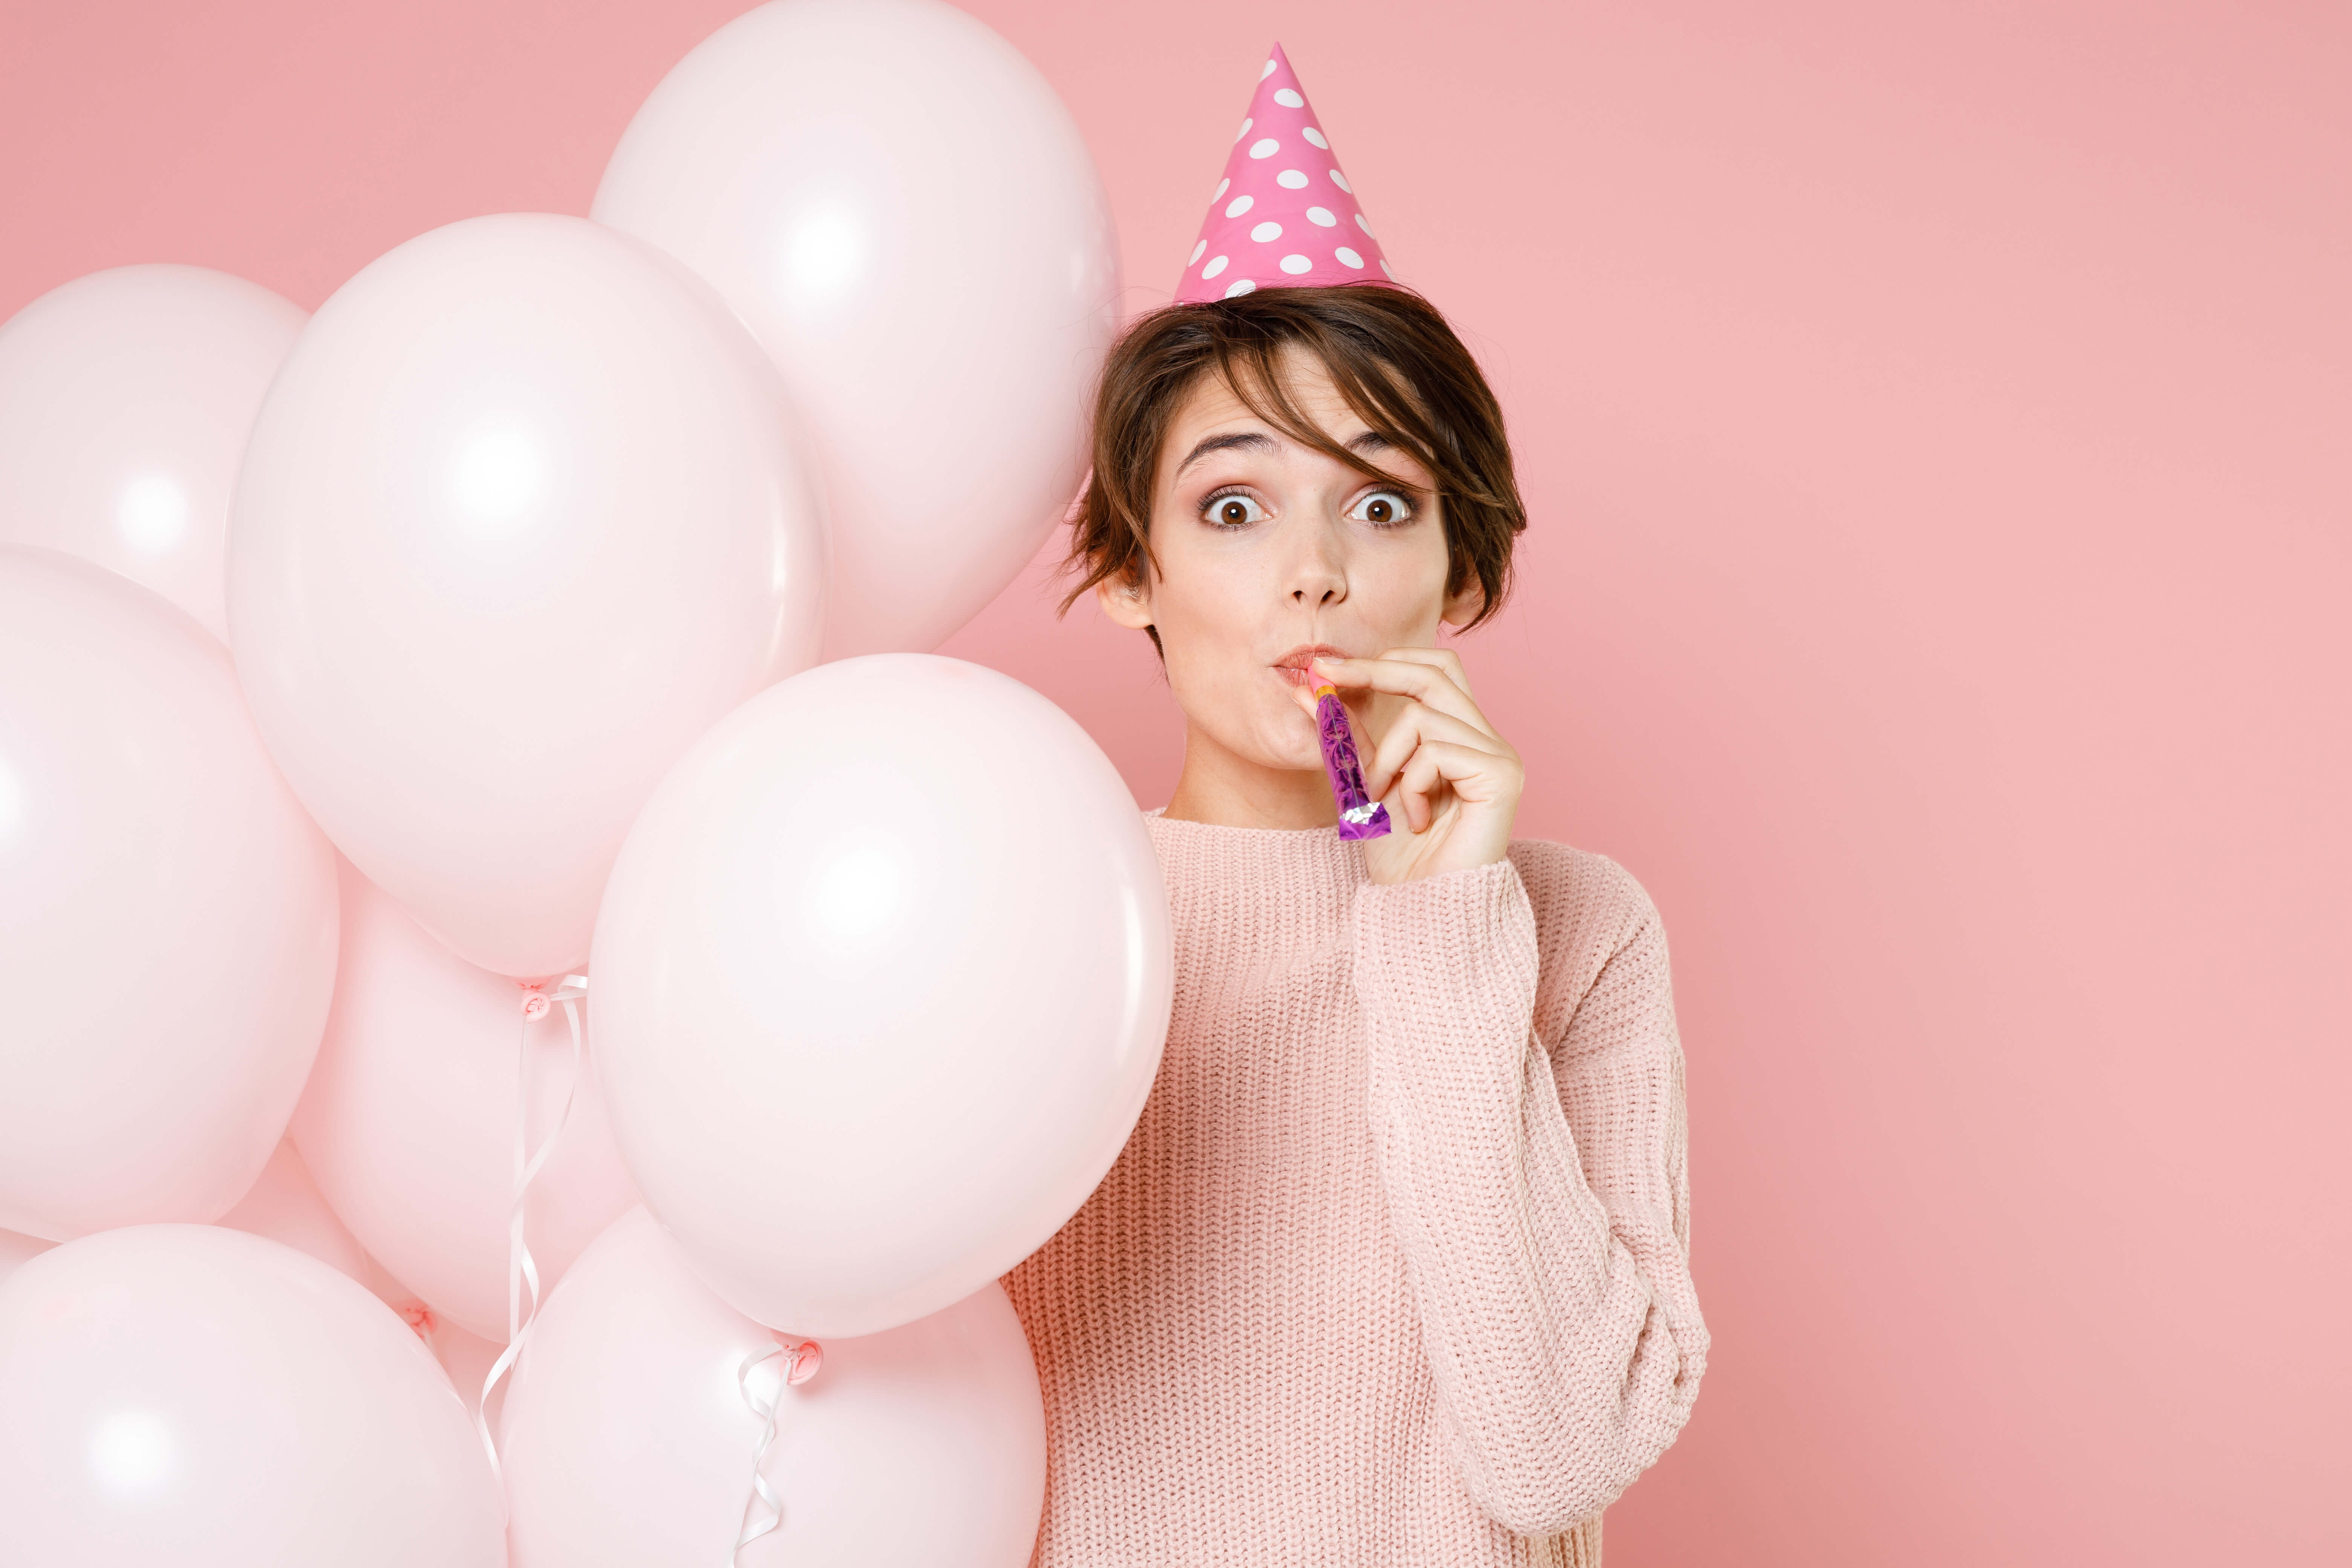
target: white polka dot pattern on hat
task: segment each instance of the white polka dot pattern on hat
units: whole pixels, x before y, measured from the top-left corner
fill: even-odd
[[[1225,157],[1225,167],[1181,274],[1177,295],[1181,300],[1210,301],[1267,288],[1394,281],[1370,224],[1354,199],[1354,190],[1305,92],[1278,49],[1275,49],[1253,86],[1245,117]],[[1358,233],[1342,234],[1352,223]]]

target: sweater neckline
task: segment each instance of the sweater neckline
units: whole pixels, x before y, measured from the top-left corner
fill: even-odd
[[[1198,875],[1239,885],[1261,883],[1266,879],[1293,884],[1303,876],[1337,892],[1370,879],[1360,845],[1339,838],[1334,826],[1283,828],[1223,825],[1165,817],[1164,806],[1142,813],[1165,861],[1190,880]]]
[[[1257,836],[1275,840],[1304,841],[1315,835],[1327,835],[1336,843],[1346,843],[1338,838],[1335,827],[1329,825],[1300,828],[1281,828],[1207,823],[1192,819],[1175,819],[1165,816],[1167,806],[1163,805],[1142,813],[1147,817],[1171,827],[1207,834]]]

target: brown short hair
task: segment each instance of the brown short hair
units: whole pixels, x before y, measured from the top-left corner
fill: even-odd
[[[1096,394],[1092,419],[1092,469],[1072,520],[1073,536],[1063,569],[1084,576],[1061,602],[1061,610],[1107,578],[1138,582],[1150,551],[1149,526],[1158,464],[1174,413],[1203,375],[1218,375],[1255,415],[1290,437],[1382,482],[1399,480],[1317,429],[1298,409],[1276,371],[1281,352],[1295,345],[1317,356],[1356,416],[1427,468],[1438,490],[1449,555],[1447,595],[1457,594],[1475,579],[1485,597],[1473,626],[1498,610],[1510,586],[1513,544],[1527,522],[1499,405],[1473,358],[1440,312],[1417,293],[1382,284],[1264,288],[1227,299],[1163,306],[1131,322],[1106,359]]]

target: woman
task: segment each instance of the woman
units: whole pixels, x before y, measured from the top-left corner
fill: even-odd
[[[1604,857],[1510,835],[1524,773],[1437,632],[1476,626],[1500,605],[1522,516],[1497,405],[1459,339],[1419,296],[1373,279],[1360,252],[1248,251],[1213,210],[1177,302],[1136,322],[1108,360],[1095,410],[1094,465],[1071,555],[1108,616],[1152,637],[1188,724],[1184,766],[1171,800],[1147,818],[1166,873],[1176,938],[1176,1005],[1155,1090],[1119,1160],[1081,1212],[1004,1280],[1037,1355],[1049,1426],[1049,1494],[1036,1562],[1053,1568],[1148,1563],[1598,1564],[1601,1510],[1672,1443],[1695,1403],[1708,1342],[1690,1275],[1683,1068],[1659,917],[1635,880]],[[1226,176],[1249,230],[1339,227],[1283,207],[1347,185],[1290,182],[1292,149],[1328,150],[1277,49]],[[1370,788],[1396,821],[1391,835],[1358,845],[1338,837],[1307,688],[1328,681],[1349,698]]]

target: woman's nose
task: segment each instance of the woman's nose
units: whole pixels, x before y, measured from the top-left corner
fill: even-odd
[[[1290,595],[1295,603],[1309,607],[1318,607],[1345,599],[1347,588],[1345,563],[1338,542],[1327,530],[1311,530],[1299,555],[1290,567]]]
[[[1297,604],[1309,607],[1322,607],[1339,603],[1346,597],[1345,581],[1335,578],[1318,578],[1314,580],[1300,579],[1293,586],[1291,596]]]

